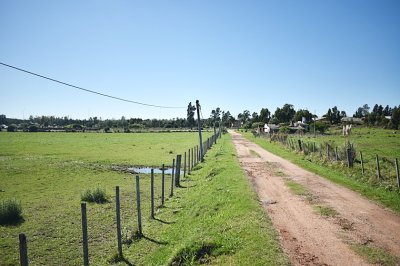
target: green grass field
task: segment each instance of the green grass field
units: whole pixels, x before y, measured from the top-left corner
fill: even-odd
[[[291,150],[278,142],[271,142],[266,138],[256,138],[249,132],[241,133],[247,138],[263,147],[269,151],[291,161],[296,164],[308,170],[325,177],[332,181],[358,192],[368,198],[376,201],[400,213],[400,190],[396,184],[396,174],[394,164],[394,158],[400,158],[400,134],[391,130],[360,128],[353,128],[352,135],[347,139],[340,135],[338,130],[330,132],[334,134],[314,137],[310,136],[303,136],[293,135],[289,137],[296,141],[301,138],[304,142],[328,143],[342,145],[349,140],[353,143],[358,152],[362,149],[365,165],[365,173],[362,177],[360,163],[356,160],[353,168],[348,168],[346,163],[326,160],[325,155],[318,152],[313,154],[306,155],[301,152],[296,152]],[[376,167],[374,154],[379,153],[381,157],[382,180],[377,180],[376,173]]]
[[[1,133],[0,169],[0,200],[14,198],[22,203],[24,222],[10,226],[0,226],[0,265],[14,265],[19,263],[18,242],[18,233],[25,233],[28,240],[28,254],[31,265],[82,265],[80,195],[87,189],[101,188],[106,190],[110,202],[103,204],[88,203],[89,256],[91,265],[124,265],[128,262],[137,265],[172,265],[198,263],[234,265],[285,265],[289,262],[280,249],[275,233],[256,196],[239,165],[229,136],[225,135],[207,154],[205,163],[198,165],[191,175],[182,182],[183,188],[175,188],[175,196],[166,200],[165,208],[157,208],[156,220],[150,219],[150,184],[148,175],[141,175],[142,208],[144,237],[139,239],[133,237],[137,229],[135,183],[133,174],[111,170],[111,165],[138,165],[159,166],[163,163],[170,164],[174,156],[197,144],[197,133],[106,134],[64,133]],[[113,260],[116,254],[115,185],[120,186],[121,193],[122,229],[126,262],[117,262]],[[156,207],[161,204],[161,176],[156,174],[155,183]],[[166,175],[166,195],[169,196],[170,175]]]

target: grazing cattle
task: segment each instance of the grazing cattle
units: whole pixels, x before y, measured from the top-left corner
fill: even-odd
[[[352,126],[351,124],[349,125],[343,125],[343,136],[347,136],[350,135]]]

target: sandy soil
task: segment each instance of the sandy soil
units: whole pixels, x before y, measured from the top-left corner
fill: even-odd
[[[352,191],[334,184],[323,178],[307,171],[283,159],[268,152],[259,146],[247,140],[238,133],[231,131],[240,162],[254,186],[279,235],[282,247],[288,255],[293,265],[369,265],[366,261],[355,253],[351,248],[351,244],[362,244],[381,248],[395,256],[400,254],[400,217],[391,211],[380,206],[364,198]],[[305,196],[294,195],[284,183],[288,180],[292,180],[308,188],[309,194]],[[338,213],[333,217],[323,216],[316,211],[314,206],[326,206],[334,209]]]

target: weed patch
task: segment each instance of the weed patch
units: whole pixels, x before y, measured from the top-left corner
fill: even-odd
[[[98,203],[102,204],[103,203],[107,203],[108,201],[107,197],[106,192],[105,190],[100,188],[93,189],[95,190],[88,189],[83,193],[81,195],[81,199],[82,201]]]
[[[15,225],[23,221],[21,203],[15,200],[5,200],[1,202],[0,203],[0,225]]]
[[[321,205],[315,205],[314,208],[316,212],[323,216],[328,217],[334,217],[338,215],[338,212],[334,209],[332,207]]]
[[[310,193],[308,189],[300,184],[292,180],[289,180],[289,179],[285,181],[286,186],[295,194],[301,196],[306,196]]]
[[[220,247],[214,243],[194,243],[190,245],[179,250],[168,265],[173,266],[184,265],[203,264],[211,263],[211,259],[215,252],[215,250]]]

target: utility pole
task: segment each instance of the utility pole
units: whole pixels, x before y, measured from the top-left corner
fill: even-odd
[[[198,129],[199,135],[200,151],[200,157],[202,163],[204,161],[204,157],[202,141],[201,127],[200,112],[200,107],[199,100],[196,100],[196,106],[198,121]]]

